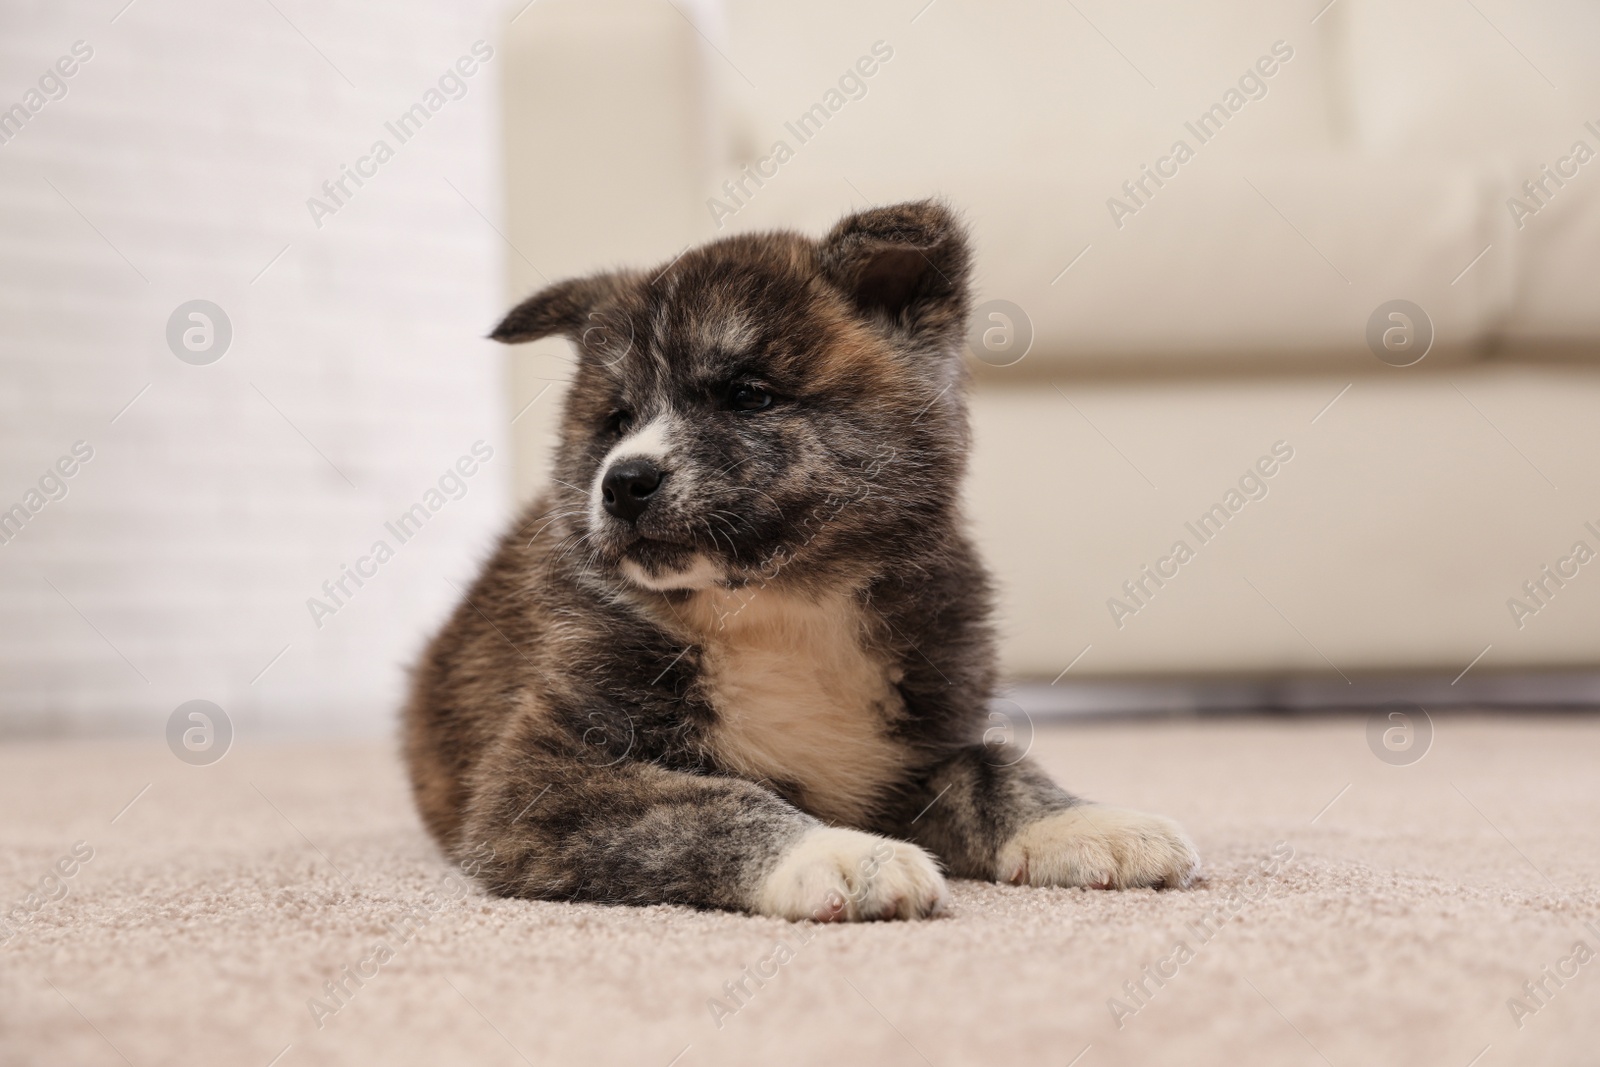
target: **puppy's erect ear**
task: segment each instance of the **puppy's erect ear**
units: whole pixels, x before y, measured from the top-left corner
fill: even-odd
[[[969,247],[963,226],[951,210],[937,200],[923,200],[868,210],[843,218],[820,244],[819,255],[823,274],[849,297],[861,314],[888,323],[890,329],[920,343],[954,342],[962,335],[968,308]]]
[[[628,289],[630,279],[620,274],[605,273],[559,282],[537,292],[515,307],[490,334],[489,338],[505,343],[522,343],[553,335],[565,335],[583,350],[595,350],[596,355],[615,347],[619,334],[626,332],[616,300]]]

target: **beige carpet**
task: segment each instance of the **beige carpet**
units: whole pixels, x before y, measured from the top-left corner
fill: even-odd
[[[1431,752],[1413,767],[1386,766],[1367,749],[1362,718],[1081,725],[1041,732],[1034,750],[1064,780],[1091,796],[1177,815],[1190,829],[1208,864],[1205,882],[1187,892],[1038,890],[956,882],[953,913],[935,922],[823,928],[669,908],[635,910],[461,897],[413,818],[397,764],[386,745],[253,746],[243,742],[213,767],[187,767],[161,747],[71,742],[0,746],[0,881],[12,907],[82,840],[94,856],[75,866],[65,898],[45,904],[0,953],[0,1061],[9,1064],[217,1064],[292,1067],[313,1064],[881,1064],[1144,1065],[1579,1065],[1600,1063],[1600,961],[1571,962],[1575,941],[1599,950],[1600,815],[1600,721],[1592,717],[1461,717],[1440,717]],[[386,941],[394,952],[335,1013],[323,985]],[[438,911],[407,941],[390,924],[431,897]],[[1139,1001],[1123,989],[1149,966],[1171,976]],[[777,975],[733,999],[724,985],[763,965]],[[1278,873],[1244,881],[1282,841],[1294,854]],[[1558,987],[1544,967],[1577,972]],[[1532,1000],[1522,985],[1543,980],[1547,992]],[[318,1028],[307,1000],[326,1004]],[[1132,1011],[1114,1022],[1110,998]],[[1194,932],[1208,912],[1213,933]]]

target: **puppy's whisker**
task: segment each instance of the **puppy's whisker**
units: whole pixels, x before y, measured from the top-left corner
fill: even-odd
[[[536,531],[533,534],[526,543],[524,547],[531,547],[533,543],[540,535],[558,522],[564,519],[583,514],[577,511],[553,517]]]
[[[720,511],[712,511],[707,518],[709,529],[709,520],[714,519],[722,524],[730,531],[728,540],[730,551],[735,547],[733,537],[737,535],[739,531],[738,527],[727,514]]]
[[[742,459],[737,460],[716,472],[717,477],[724,476],[740,466],[751,461],[757,457],[752,456],[748,456]]]
[[[588,532],[564,542],[559,554],[556,558],[557,562],[563,561],[574,550],[595,537],[595,532]]]
[[[781,518],[783,514],[783,509],[773,497],[764,491],[753,487],[734,486],[710,491],[708,495],[724,495],[735,492],[743,492],[754,493],[764,497],[770,502]]]
[[[581,514],[584,509],[580,508],[567,508],[565,509],[552,509],[527,518],[521,524],[524,528],[542,520],[552,521],[575,514]]]
[[[721,547],[718,541],[716,532],[710,523],[709,519],[703,519],[696,525],[704,525],[708,536],[712,542],[713,548]]]

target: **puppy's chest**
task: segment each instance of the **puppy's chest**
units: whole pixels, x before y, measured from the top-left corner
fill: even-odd
[[[842,824],[858,821],[884,786],[895,780],[904,765],[905,751],[891,736],[891,725],[904,714],[896,669],[866,647],[860,610],[848,597],[818,603],[762,589],[720,604],[702,642],[702,688],[718,715],[707,741],[717,763],[740,776],[798,790],[797,802],[816,816]]]

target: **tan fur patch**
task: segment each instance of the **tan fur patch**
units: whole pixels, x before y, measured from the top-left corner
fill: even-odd
[[[696,595],[685,618],[698,631],[706,689],[720,717],[709,742],[716,760],[744,777],[794,783],[803,791],[802,805],[819,818],[842,823],[859,822],[882,786],[901,775],[905,752],[888,737],[888,724],[904,710],[887,665],[866,651],[860,609],[847,597],[837,596],[821,602],[765,588],[739,591],[709,590]]]
[[[828,324],[831,343],[820,351],[812,354],[809,372],[812,381],[824,388],[837,388],[849,384],[864,396],[888,398],[898,395],[905,389],[905,375],[895,362],[888,345],[868,327],[855,318],[835,298],[814,309],[814,316]]]

